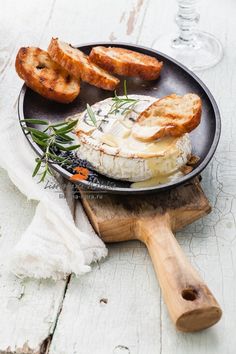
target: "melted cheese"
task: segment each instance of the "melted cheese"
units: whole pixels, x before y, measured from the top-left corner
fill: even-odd
[[[140,188],[146,188],[155,186],[161,184],[166,184],[174,180],[175,179],[179,178],[184,175],[179,170],[171,175],[159,175],[144,181],[136,182],[135,182],[131,184],[131,188],[137,189]]]
[[[191,146],[188,134],[178,138],[172,137],[166,137],[153,142],[144,142],[135,138],[132,133],[132,129],[137,118],[140,113],[157,99],[149,96],[141,96],[131,95],[130,98],[140,99],[133,110],[124,114],[121,112],[110,114],[112,103],[113,105],[112,97],[91,106],[96,118],[96,124],[93,123],[86,111],[74,117],[79,120],[76,130],[80,146],[78,152],[78,156],[89,161],[97,171],[108,176],[113,178],[135,182],[146,181],[141,183],[152,185],[168,182],[170,175],[177,177],[179,168],[186,164],[188,158],[191,152]]]
[[[120,145],[120,141],[115,136],[111,134],[105,133],[106,134],[102,134],[100,138],[100,141],[105,144],[112,147],[118,147]]]

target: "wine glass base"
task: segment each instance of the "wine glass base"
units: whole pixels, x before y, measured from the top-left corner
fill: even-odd
[[[175,38],[177,35],[170,34],[162,36],[154,41],[152,47],[154,49],[156,49],[172,57],[178,61],[183,64],[188,68],[194,71],[202,70],[207,69],[214,66],[222,59],[223,55],[223,49],[221,44],[219,40],[212,35],[205,32],[196,31],[194,34],[194,39],[190,42],[184,41],[179,38]]]

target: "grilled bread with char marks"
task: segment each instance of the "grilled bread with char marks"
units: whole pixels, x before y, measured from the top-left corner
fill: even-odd
[[[64,103],[70,103],[79,95],[80,89],[79,81],[71,76],[71,75],[52,60],[47,52],[35,47],[22,47],[18,52],[15,64],[16,70],[18,74],[25,82],[27,86],[41,95],[48,99]]]
[[[174,94],[170,95],[158,100],[152,104],[144,111],[140,114],[132,129],[132,133],[135,138],[142,141],[152,141],[167,136],[178,137],[195,129],[199,125],[201,118],[202,105],[200,97],[198,95],[189,93],[183,96],[181,96]]]
[[[163,63],[158,61],[156,58],[130,50],[122,48],[97,46],[92,49],[89,56],[90,60],[95,63],[104,69],[112,73],[120,75],[135,77],[139,77],[145,80],[154,80],[158,78],[162,69]]]
[[[52,38],[52,39],[48,48],[48,52],[52,59],[64,68],[70,73],[76,77],[90,84],[103,89],[108,90],[115,90],[115,89],[119,83],[119,79],[109,74],[109,73],[90,61],[89,57],[81,51],[75,48],[64,42],[60,41],[56,38]]]

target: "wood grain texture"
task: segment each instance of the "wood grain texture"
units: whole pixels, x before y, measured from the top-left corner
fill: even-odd
[[[121,354],[138,353],[147,354],[160,352],[161,325],[159,312],[160,304],[160,292],[150,260],[146,250],[141,243],[134,241],[109,246],[109,256],[104,262],[94,266],[93,272],[79,279],[72,278],[64,302],[63,308],[50,350],[50,354],[81,353],[91,353],[95,354],[110,353]]]
[[[148,248],[169,314],[175,326],[180,330],[186,332],[198,331],[209,327],[218,322],[222,315],[222,311],[214,296],[186,257],[173,234],[173,230],[178,230],[205,215],[211,210],[210,206],[200,186],[198,178],[188,183],[168,191],[159,193],[140,196],[131,196],[127,197],[116,195],[105,195],[100,199],[93,198],[85,192],[81,191],[83,204],[91,222],[102,239],[107,242],[119,242],[137,239],[143,242]]]
[[[136,6],[136,2],[129,1],[128,8],[125,0],[119,2],[111,7],[109,1],[104,0],[94,8],[94,2],[80,1],[70,1],[69,8],[64,0],[41,2],[37,0],[32,3],[25,0],[18,2],[11,0],[1,2],[2,9],[0,16],[1,23],[0,34],[0,81],[1,85],[0,90],[1,97],[5,97],[4,101],[0,99],[1,118],[6,118],[16,114],[16,102],[22,82],[17,78],[14,68],[15,55],[19,47],[29,45],[47,48],[50,38],[57,35],[72,43],[107,40],[111,37],[115,38],[124,26],[120,21],[124,7],[131,11]],[[56,284],[52,282],[21,281],[5,274],[5,270],[1,269],[0,285],[2,300],[0,307],[1,318],[0,323],[1,334],[0,339],[0,352],[39,353],[47,351],[57,318],[59,314],[67,282],[60,282]],[[32,218],[34,210],[34,204],[28,204],[25,198],[20,194],[3,173],[0,177],[2,184],[1,190],[5,191],[1,196],[0,212],[4,212],[4,216],[1,220],[2,234],[0,249],[2,254],[7,253]],[[109,11],[104,18],[104,11],[106,7],[115,12],[117,17],[110,16]],[[139,14],[135,14],[133,22],[137,23]],[[9,203],[8,214],[6,208],[6,199]],[[107,28],[111,28],[108,35]],[[9,235],[14,236],[11,241]],[[91,24],[93,24],[93,29],[91,32]],[[103,17],[104,21],[99,21]],[[13,187],[12,195],[10,191]]]
[[[208,0],[207,5],[205,1],[198,2],[201,15],[199,27],[216,35],[221,41],[224,47],[224,58],[215,68],[197,73],[212,92],[219,106],[222,117],[222,136],[214,158],[210,165],[203,173],[202,186],[213,207],[212,213],[201,221],[199,221],[183,230],[177,236],[182,247],[196,267],[201,271],[213,291],[217,291],[219,301],[223,307],[224,315],[220,323],[214,328],[209,329],[205,332],[192,335],[175,334],[166,315],[166,311],[162,306],[162,353],[168,354],[174,352],[178,354],[193,353],[233,353],[236,339],[231,336],[233,332],[233,323],[236,317],[235,260],[236,249],[235,238],[236,233],[235,212],[235,175],[233,171],[235,164],[235,140],[236,124],[234,118],[234,107],[233,98],[236,91],[236,72],[234,67],[235,49],[232,44],[235,40],[235,23],[231,14],[236,11],[236,4],[233,0],[219,1]],[[141,33],[140,43],[152,46],[153,40],[162,34],[177,30],[172,17],[168,15],[168,11],[177,9],[175,0],[170,0],[166,6],[162,4],[162,16],[157,15],[160,8],[160,1],[151,1],[146,13],[145,24]],[[156,35],[152,34],[156,28]]]
[[[235,45],[236,35],[234,14],[236,10],[235,0],[210,0],[200,2],[201,18],[199,27],[216,35],[224,45],[225,55],[221,63],[214,68],[198,74],[212,91],[220,107],[222,115],[222,137],[215,158],[203,174],[203,187],[213,207],[211,214],[179,232],[177,238],[188,257],[205,279],[223,307],[224,315],[218,325],[204,332],[195,334],[182,334],[175,331],[166,312],[146,249],[137,241],[109,246],[110,255],[104,264],[95,267],[94,272],[80,279],[72,279],[68,287],[62,311],[51,346],[51,353],[82,354],[122,354],[171,354],[212,354],[233,353],[236,345],[235,330],[236,306],[236,266],[235,262],[236,248],[236,224],[235,220],[236,208],[236,160],[235,156],[236,146],[235,135],[236,131],[235,108],[236,76],[235,62],[236,50]],[[108,0],[88,1],[70,1],[70,5],[64,0],[48,1],[2,0],[0,16],[0,93],[4,100],[0,99],[1,119],[5,119],[9,113],[16,112],[16,99],[22,83],[17,79],[13,68],[15,55],[18,47],[25,45],[39,45],[46,48],[52,34],[72,43],[108,40],[119,40],[151,46],[154,40],[162,34],[176,30],[174,19],[176,8],[176,0],[163,1],[159,0],[121,0],[112,3]],[[5,238],[5,231],[7,226],[10,235],[23,230],[32,218],[34,205],[27,202],[15,189],[5,175],[1,173],[0,180],[6,193],[2,194],[0,206],[2,240],[8,244],[10,236]],[[26,317],[27,310],[17,317],[4,317],[4,324],[0,318],[0,327],[8,334],[12,349],[16,343],[24,343],[30,332],[25,329],[33,328],[38,321],[42,324],[44,312],[36,311]],[[0,279],[0,287],[5,289],[5,301],[14,294],[11,282]],[[28,298],[34,299],[34,308],[38,301],[38,293],[32,290],[32,282],[28,281],[26,287]],[[42,338],[47,335],[50,324],[46,323],[46,330],[32,333],[37,346]],[[96,300],[101,297],[108,298],[108,303],[100,306]],[[2,345],[7,338],[0,335],[0,350],[5,349]],[[54,291],[50,287],[47,297],[52,300]],[[20,301],[14,311],[17,312],[21,306]],[[20,293],[20,281],[15,290]],[[13,333],[18,326],[18,332]]]
[[[105,242],[119,242],[137,238],[137,235],[134,235],[137,224],[140,220],[145,221],[145,218],[156,217],[166,214],[170,216],[172,230],[176,231],[204,216],[211,211],[211,207],[201,188],[198,178],[186,183],[186,184],[174,189],[156,194],[139,195],[135,195],[125,198],[121,195],[111,195],[106,194],[100,199],[98,194],[92,194],[81,190],[82,202],[87,213],[95,229]]]
[[[169,315],[177,329],[183,332],[190,332],[199,331],[207,328],[213,325],[219,321],[222,315],[222,311],[214,296],[199,274],[186,257],[171,230],[171,222],[169,213],[165,213],[164,215],[141,219],[138,223],[138,228],[137,233],[139,237],[146,245],[149,251],[162,291],[163,298],[168,309]]]
[[[7,258],[12,248],[19,239],[19,235],[26,229],[27,225],[33,216],[34,208],[37,203],[27,201],[25,197],[19,192],[13,184],[9,183],[7,174],[1,169],[0,174],[0,198],[5,204],[1,203],[0,216],[1,233],[0,242],[1,259],[0,264],[0,334],[0,353],[16,352],[39,353],[41,348],[45,346],[48,339],[53,332],[58,313],[63,300],[65,285],[65,281],[60,281],[56,283],[53,281],[42,281],[22,279],[16,277],[7,270],[6,266],[7,262]],[[10,220],[16,220],[12,223]],[[4,222],[8,219],[8,223]]]
[[[0,279],[0,292],[1,296],[0,309],[0,353],[38,353],[45,350],[50,340],[63,300],[66,283],[63,281],[56,283],[52,281],[33,281],[20,279],[6,271],[6,264],[8,254],[32,219],[36,203],[28,201],[12,184],[5,173],[1,169],[0,182],[0,217],[1,232],[0,245],[1,258]],[[0,32],[1,43],[0,48],[0,94],[2,98],[0,102],[1,119],[8,119],[15,116],[17,120],[16,102],[22,82],[17,79],[14,69],[15,56],[18,48],[27,42],[33,45],[37,45],[44,30],[44,25],[49,17],[53,1],[49,1],[45,7],[40,7],[37,1],[30,5],[27,1],[16,2],[12,1],[2,1],[2,10],[0,16],[1,25]],[[33,16],[36,12],[38,16]]]

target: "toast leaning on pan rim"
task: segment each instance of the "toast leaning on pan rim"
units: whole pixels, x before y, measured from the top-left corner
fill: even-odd
[[[134,137],[143,141],[154,141],[163,137],[168,136],[178,137],[195,129],[200,124],[202,108],[201,98],[195,94],[189,93],[181,96],[173,94],[164,97],[156,101],[140,114],[133,128],[133,133]]]

